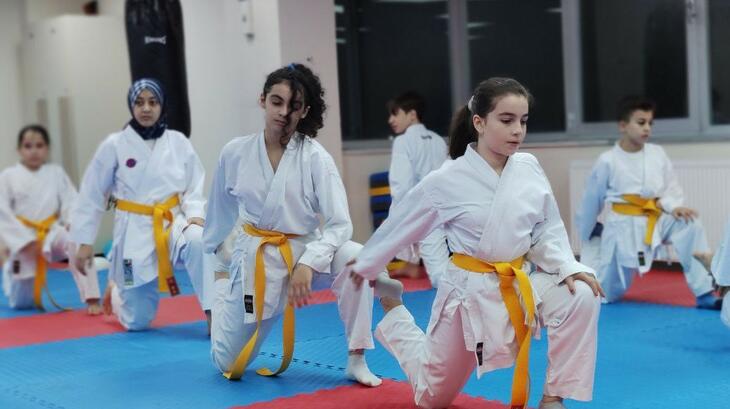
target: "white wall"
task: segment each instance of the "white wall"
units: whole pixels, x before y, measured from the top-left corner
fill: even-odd
[[[90,0],[25,0],[25,19],[27,23],[31,24],[48,18],[52,18],[56,16],[74,14],[79,15],[83,15],[83,5]]]
[[[18,46],[22,37],[22,29],[24,18],[24,0],[2,0],[0,4],[0,91],[0,140],[2,148],[0,150],[0,169],[4,168],[17,161],[16,146],[16,140],[17,132],[24,124],[22,111],[23,101],[21,90],[20,71],[18,60]]]
[[[244,33],[241,21],[241,9],[238,0],[223,0],[212,2],[189,1],[182,0],[182,5],[185,25],[187,70],[192,129],[191,139],[206,168],[209,182],[212,176],[221,148],[234,137],[260,131],[263,126],[263,113],[257,102],[267,73],[281,65],[278,11],[278,2],[262,0],[252,2],[253,26],[254,38],[249,40]]]
[[[328,107],[325,118],[324,125],[317,138],[319,142],[323,144],[332,155],[339,169],[342,170],[342,151],[339,103],[339,96],[336,46],[334,0],[280,0],[279,12],[281,32],[281,59],[284,64],[295,62],[303,63],[311,67],[314,72],[318,74],[325,90],[325,101]]]

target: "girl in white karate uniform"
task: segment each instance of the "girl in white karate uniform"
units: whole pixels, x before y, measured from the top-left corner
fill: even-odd
[[[278,370],[260,369],[258,374],[267,375],[280,373],[286,369],[293,352],[294,307],[305,305],[312,289],[330,287],[335,291],[340,316],[344,323],[349,353],[347,369],[348,377],[368,386],[377,386],[382,382],[371,373],[366,364],[362,351],[373,348],[371,329],[373,288],[356,288],[343,272],[347,262],[355,258],[362,245],[350,241],[352,230],[344,186],[332,158],[314,138],[323,124],[324,93],[318,77],[302,64],[291,64],[268,74],[259,102],[265,113],[265,128],[262,132],[234,139],[222,149],[209,199],[208,216],[204,233],[205,251],[222,253],[224,241],[234,227],[238,232],[231,259],[222,261],[229,269],[216,268],[215,295],[212,312],[211,353],[214,364],[230,379],[238,379],[257,354],[261,344],[279,317],[283,314],[284,338],[284,359]],[[381,269],[377,290],[398,292],[403,288]]]
[[[650,270],[658,247],[663,243],[670,242],[677,254],[689,287],[695,295],[698,308],[720,309],[721,300],[715,297],[711,273],[695,258],[709,255],[709,247],[704,229],[694,210],[684,206],[683,194],[669,158],[661,147],[647,142],[651,135],[655,107],[653,102],[640,97],[626,97],[619,105],[619,126],[622,136],[613,148],[600,155],[588,179],[580,210],[577,215],[576,222],[582,242],[581,262],[596,269],[599,280],[606,293],[606,301],[611,302],[619,300],[629,288],[636,274],[644,274]],[[602,213],[605,217],[601,230],[596,230],[598,218]]]
[[[575,261],[547,178],[534,156],[517,151],[525,136],[530,94],[514,79],[492,78],[478,85],[468,105],[456,113],[451,132],[450,155],[455,159],[430,174],[410,191],[366,244],[353,266],[353,281],[372,280],[398,250],[425,237],[436,228],[443,227],[454,255],[440,281],[427,332],[416,326],[412,316],[399,299],[380,298],[386,314],[376,328],[376,337],[397,359],[412,385],[417,406],[425,408],[445,408],[453,401],[476,367],[480,376],[486,372],[516,364],[512,398],[512,407],[526,407],[528,395],[527,355],[532,331],[538,332],[539,325],[547,326],[549,363],[540,408],[563,408],[562,399],[591,400],[596,354],[597,325],[601,290],[590,268]],[[528,277],[522,269],[525,259],[541,268]]]
[[[204,169],[189,140],[181,133],[167,128],[165,120],[165,97],[161,86],[155,79],[140,79],[131,85],[128,96],[128,105],[133,118],[123,130],[109,135],[99,146],[86,171],[81,186],[80,197],[73,212],[72,239],[80,245],[77,258],[78,267],[82,270],[92,255],[94,242],[102,216],[109,204],[115,206],[113,241],[110,259],[110,279],[104,299],[105,313],[115,313],[120,323],[128,330],[146,329],[156,314],[160,291],[176,295],[179,291],[173,272],[173,266],[183,264],[190,277],[196,294],[203,309],[209,309],[205,295],[204,270],[205,264],[201,240],[205,200],[203,196]]]
[[[46,281],[47,263],[73,258],[75,247],[69,239],[70,209],[77,196],[76,189],[61,166],[46,163],[49,155],[50,141],[47,131],[40,125],[30,125],[21,130],[18,137],[18,151],[21,161],[0,173],[0,237],[9,247],[9,257],[3,265],[3,289],[11,307],[20,309],[35,307],[43,310],[42,293],[45,289],[52,296],[53,288],[47,288]],[[69,267],[79,290],[81,298],[87,305],[87,312],[91,315],[101,314],[99,287],[96,269],[92,267],[82,272],[71,262]]]

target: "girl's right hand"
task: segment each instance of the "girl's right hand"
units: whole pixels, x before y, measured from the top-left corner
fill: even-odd
[[[345,268],[345,272],[348,273],[351,279],[355,285],[355,288],[359,289],[362,284],[363,280],[365,279],[354,271],[352,266],[355,264],[356,260],[351,260],[351,261],[347,263]]]
[[[94,253],[92,245],[83,244],[80,245],[75,258],[74,262],[77,269],[82,275],[86,275],[86,270],[91,264],[93,260]]]
[[[362,284],[365,280],[365,278],[354,271],[352,266],[356,263],[356,260],[352,260],[346,264],[346,268],[345,273],[349,273],[349,275],[354,284],[356,289],[359,289]],[[369,280],[370,287],[375,287],[375,280]]]

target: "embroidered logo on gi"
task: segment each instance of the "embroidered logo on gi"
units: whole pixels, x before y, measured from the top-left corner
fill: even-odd
[[[146,45],[152,43],[157,43],[165,45],[166,43],[166,36],[157,37],[145,36],[144,40],[145,44]]]
[[[133,267],[133,263],[131,259],[124,259],[123,262],[123,268],[124,280],[125,286],[130,286],[134,284]]]
[[[477,356],[478,364],[480,367],[483,363],[483,342],[478,342],[480,343],[477,343],[475,352]]]
[[[130,168],[132,168],[136,166],[137,162],[135,159],[131,158],[129,158],[126,162],[126,166]]]
[[[244,298],[245,312],[248,313],[252,313],[254,312],[253,303],[253,296],[251,295],[245,295]]]
[[[428,140],[432,139],[431,135],[425,134],[427,135],[422,135],[420,136],[422,140],[427,140],[428,138]]]

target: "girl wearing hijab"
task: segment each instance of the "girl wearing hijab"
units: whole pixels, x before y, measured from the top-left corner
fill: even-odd
[[[115,207],[113,242],[110,257],[109,285],[104,296],[104,309],[107,314],[114,313],[126,330],[141,330],[148,327],[156,313],[159,301],[159,292],[168,292],[173,296],[180,292],[172,268],[181,263],[189,274],[196,294],[204,310],[208,309],[204,294],[203,256],[201,242],[205,200],[203,196],[204,170],[201,162],[188,139],[181,133],[167,128],[165,120],[165,95],[159,82],[145,77],[133,83],[128,94],[128,105],[133,118],[122,131],[111,134],[100,144],[89,165],[82,180],[79,198],[73,213],[72,239],[79,245],[76,261],[78,270],[84,271],[92,258],[94,242],[102,216],[108,207]]]

